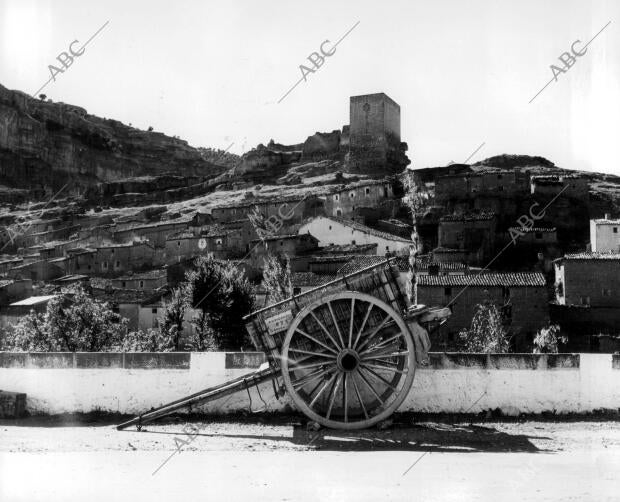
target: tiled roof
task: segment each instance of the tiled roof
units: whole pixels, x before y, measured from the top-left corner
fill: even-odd
[[[343,275],[347,275],[377,264],[382,262],[386,260],[386,257],[380,256],[357,256],[340,268],[337,273],[339,276]]]
[[[349,227],[355,230],[388,240],[410,243],[411,241],[402,237],[392,234],[374,229],[354,221],[332,216],[327,217],[327,218]]]
[[[348,254],[353,255],[358,254],[362,254],[363,252],[376,249],[378,247],[378,243],[370,243],[368,244],[352,244],[334,245],[330,245],[320,248],[316,254],[327,255]]]
[[[217,209],[224,209],[245,208],[257,205],[270,204],[280,204],[292,202],[300,202],[312,195],[306,195],[304,196],[275,197],[271,198],[253,198],[247,199],[242,202],[237,202],[225,204],[217,205],[212,208],[212,210]]]
[[[261,239],[255,239],[250,242],[273,241],[291,239],[295,239],[305,237],[309,237],[314,240],[319,241],[315,237],[308,233],[302,234],[287,234],[279,235],[265,236]]]
[[[517,231],[521,233],[527,233],[540,232],[547,233],[556,232],[556,227],[530,227],[532,228],[524,227],[510,227],[511,230],[513,230]]]
[[[602,225],[606,224],[609,225],[620,225],[620,219],[606,219],[602,218],[600,219],[595,219],[591,221],[593,221],[597,224]]]
[[[564,257],[559,259],[560,260],[620,260],[620,253],[610,252],[582,252],[580,253],[572,253],[564,255]]]
[[[483,287],[503,286],[510,287],[544,287],[546,283],[543,273],[530,272],[526,273],[491,273],[463,275],[418,275],[418,282],[419,286],[470,287],[474,286]]]
[[[447,215],[441,218],[440,221],[452,222],[461,221],[481,221],[490,220],[495,217],[495,213],[491,211],[484,211],[479,213],[475,213],[457,214]]]
[[[456,249],[444,247],[438,247],[433,250],[433,253],[437,252],[438,253],[465,253],[468,251],[464,250]]]

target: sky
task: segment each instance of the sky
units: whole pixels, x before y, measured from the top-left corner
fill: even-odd
[[[75,51],[104,25],[78,58],[41,91],[54,101],[75,104],[96,115],[181,137],[191,145],[226,149],[239,154],[269,140],[287,144],[303,142],[308,135],[340,129],[349,122],[349,96],[384,92],[401,105],[401,138],[408,143],[412,167],[429,167],[464,161],[483,144],[469,162],[504,153],[542,155],[564,168],[620,174],[620,0],[402,0],[300,1],[110,0],[0,0],[0,85],[33,94],[51,77],[49,65],[63,68],[56,58],[72,44]],[[326,41],[325,52],[349,32],[318,69],[306,58]],[[603,29],[569,68],[557,58],[573,46],[578,50]],[[282,100],[287,91],[302,78],[301,64],[314,69]],[[532,102],[534,96],[551,81]]]

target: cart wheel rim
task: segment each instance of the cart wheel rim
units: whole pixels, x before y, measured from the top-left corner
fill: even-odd
[[[327,427],[343,429],[359,429],[369,427],[389,417],[402,403],[412,386],[415,370],[415,350],[412,338],[402,317],[383,301],[368,294],[348,291],[327,296],[309,305],[299,312],[288,329],[282,348],[282,375],[287,390],[298,409],[311,419]]]

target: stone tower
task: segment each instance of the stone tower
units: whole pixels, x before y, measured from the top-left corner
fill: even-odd
[[[375,170],[400,172],[409,162],[404,153],[407,149],[406,144],[400,142],[400,107],[397,103],[384,93],[352,96],[350,100],[350,118],[348,166],[350,171],[357,172],[369,172]]]

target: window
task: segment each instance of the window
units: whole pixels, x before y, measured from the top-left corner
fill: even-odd
[[[543,238],[542,232],[535,232],[535,238],[540,240],[541,239]]]
[[[342,217],[342,213],[341,209],[337,209],[336,212],[336,216],[340,217],[341,215]]]
[[[181,242],[179,241],[177,241],[177,246],[180,247],[181,246]]]
[[[115,267],[118,268],[120,267],[120,262],[118,259],[115,263]]]
[[[357,243],[355,242],[357,241],[353,240],[352,239],[351,244],[355,245]]]
[[[444,290],[444,295],[446,296],[450,296],[452,293],[452,288],[450,287],[445,287]]]
[[[280,241],[280,246],[283,246],[283,241]]]
[[[301,288],[299,287],[294,287],[293,290],[293,295],[297,295],[301,293]]]
[[[351,191],[349,194],[349,196],[351,199],[355,197],[355,192]]]
[[[590,305],[590,298],[589,296],[585,296],[580,298],[582,306],[583,305]]]
[[[389,246],[387,245],[385,247],[387,252],[388,250],[389,252]]]
[[[612,291],[611,289],[607,289],[603,288],[602,291],[602,295],[605,297],[611,297],[612,295]]]
[[[152,314],[157,314],[158,310],[157,308],[152,308],[151,310]]]
[[[498,189],[498,191],[503,191],[504,189],[504,187],[503,186],[499,186]]]
[[[105,260],[102,264],[102,268],[105,269],[109,268],[108,267],[108,262],[106,261]]]
[[[618,233],[618,227],[613,227],[613,233]]]
[[[111,254],[114,254],[115,251],[113,247],[111,250]]]
[[[122,281],[122,288],[126,288],[126,281]]]
[[[335,194],[334,198],[335,198],[336,201],[339,201],[339,194]]]
[[[330,224],[329,226],[329,230],[332,230],[332,226]]]
[[[139,281],[139,286],[140,288],[144,288],[144,281],[140,280],[142,281]]]
[[[222,240],[223,239],[220,238],[216,239],[216,245],[222,245]]]
[[[366,187],[365,190],[365,195],[368,196],[370,195],[370,187]]]

